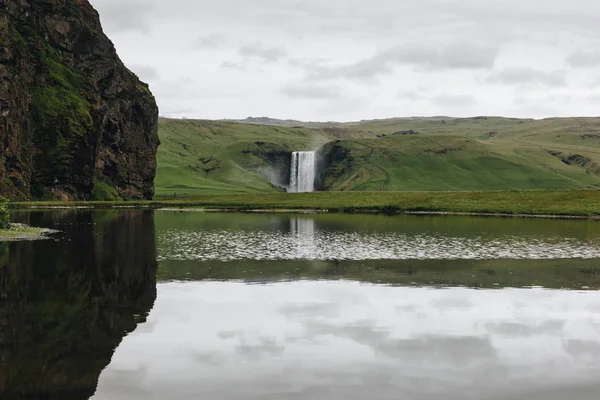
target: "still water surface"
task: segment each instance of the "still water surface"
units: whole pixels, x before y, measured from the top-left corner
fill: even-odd
[[[209,214],[138,211],[61,211],[16,214],[17,220],[62,230],[52,241],[6,244],[0,250],[0,398],[111,399],[547,399],[597,399],[600,393],[600,224],[596,222],[439,217],[399,217],[340,215]]]

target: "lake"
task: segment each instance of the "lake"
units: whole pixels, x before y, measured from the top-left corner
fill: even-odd
[[[600,385],[600,222],[594,221],[448,217],[311,214],[247,214],[125,210],[60,210],[13,213],[14,221],[60,230],[50,240],[0,244],[0,398],[5,399],[270,399],[545,399],[597,399]]]

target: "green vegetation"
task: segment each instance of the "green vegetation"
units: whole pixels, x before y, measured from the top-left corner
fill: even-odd
[[[20,241],[35,240],[44,239],[46,234],[51,232],[48,229],[32,227],[18,224],[14,224],[7,229],[0,229],[0,242],[13,241]]]
[[[209,195],[194,196],[180,200],[110,202],[75,202],[67,203],[53,202],[11,203],[11,208],[82,206],[103,208],[116,206],[166,208],[196,208],[225,209],[242,211],[247,210],[327,210],[331,212],[380,212],[387,213],[420,212],[476,213],[517,215],[524,214],[593,217],[600,217],[600,190],[555,190],[553,191],[491,191],[469,192],[323,192],[300,194],[277,193],[273,194]]]
[[[93,195],[92,197],[94,201],[116,201],[121,200],[116,189],[112,186],[100,179],[96,179],[95,181]]]
[[[10,218],[10,213],[8,205],[7,200],[3,198],[0,198],[0,230],[5,230],[10,229],[11,225]]]
[[[292,151],[322,148],[321,152],[325,161],[320,171],[324,190],[343,191],[438,191],[600,188],[600,118],[582,118],[531,120],[484,117],[461,119],[441,117],[437,118],[405,118],[353,123],[304,123],[296,121],[251,120],[271,125],[259,125],[227,121],[160,120],[159,133],[162,144],[159,149],[156,189],[157,196],[178,195],[253,193],[272,193],[280,190],[267,182],[270,173],[279,165],[278,177],[287,174],[289,166],[282,162]]]
[[[260,173],[267,173],[269,166],[266,160],[268,154],[288,153],[300,149],[309,150],[324,144],[330,140],[326,135],[312,129],[271,127],[224,122],[160,119],[159,124],[159,132],[161,143],[157,156],[158,168],[155,184],[157,196],[180,194],[220,194],[274,192],[278,191]]]
[[[57,49],[52,47],[29,26],[23,24],[15,34],[14,43],[20,53],[28,52],[37,62],[41,69],[31,90],[31,105],[29,111],[34,132],[31,147],[37,149],[32,155],[35,174],[33,178],[32,195],[36,198],[44,198],[46,194],[35,188],[50,186],[58,181],[68,181],[73,170],[84,164],[81,160],[90,157],[88,141],[89,134],[94,131],[91,106],[84,93],[85,82],[80,72],[65,64],[69,60]]]

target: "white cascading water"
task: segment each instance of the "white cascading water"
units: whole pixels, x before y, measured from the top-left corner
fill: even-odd
[[[316,153],[313,151],[309,152],[294,152],[292,156],[290,184],[290,192],[299,193],[314,192],[314,185],[316,170]]]

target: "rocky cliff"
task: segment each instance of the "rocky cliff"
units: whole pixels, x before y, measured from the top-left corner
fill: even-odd
[[[123,65],[110,41],[102,31],[98,14],[87,0],[0,0],[0,194],[16,199],[63,199],[152,198],[156,165],[156,151],[159,144],[157,132],[158,111],[155,100],[147,86]]]

